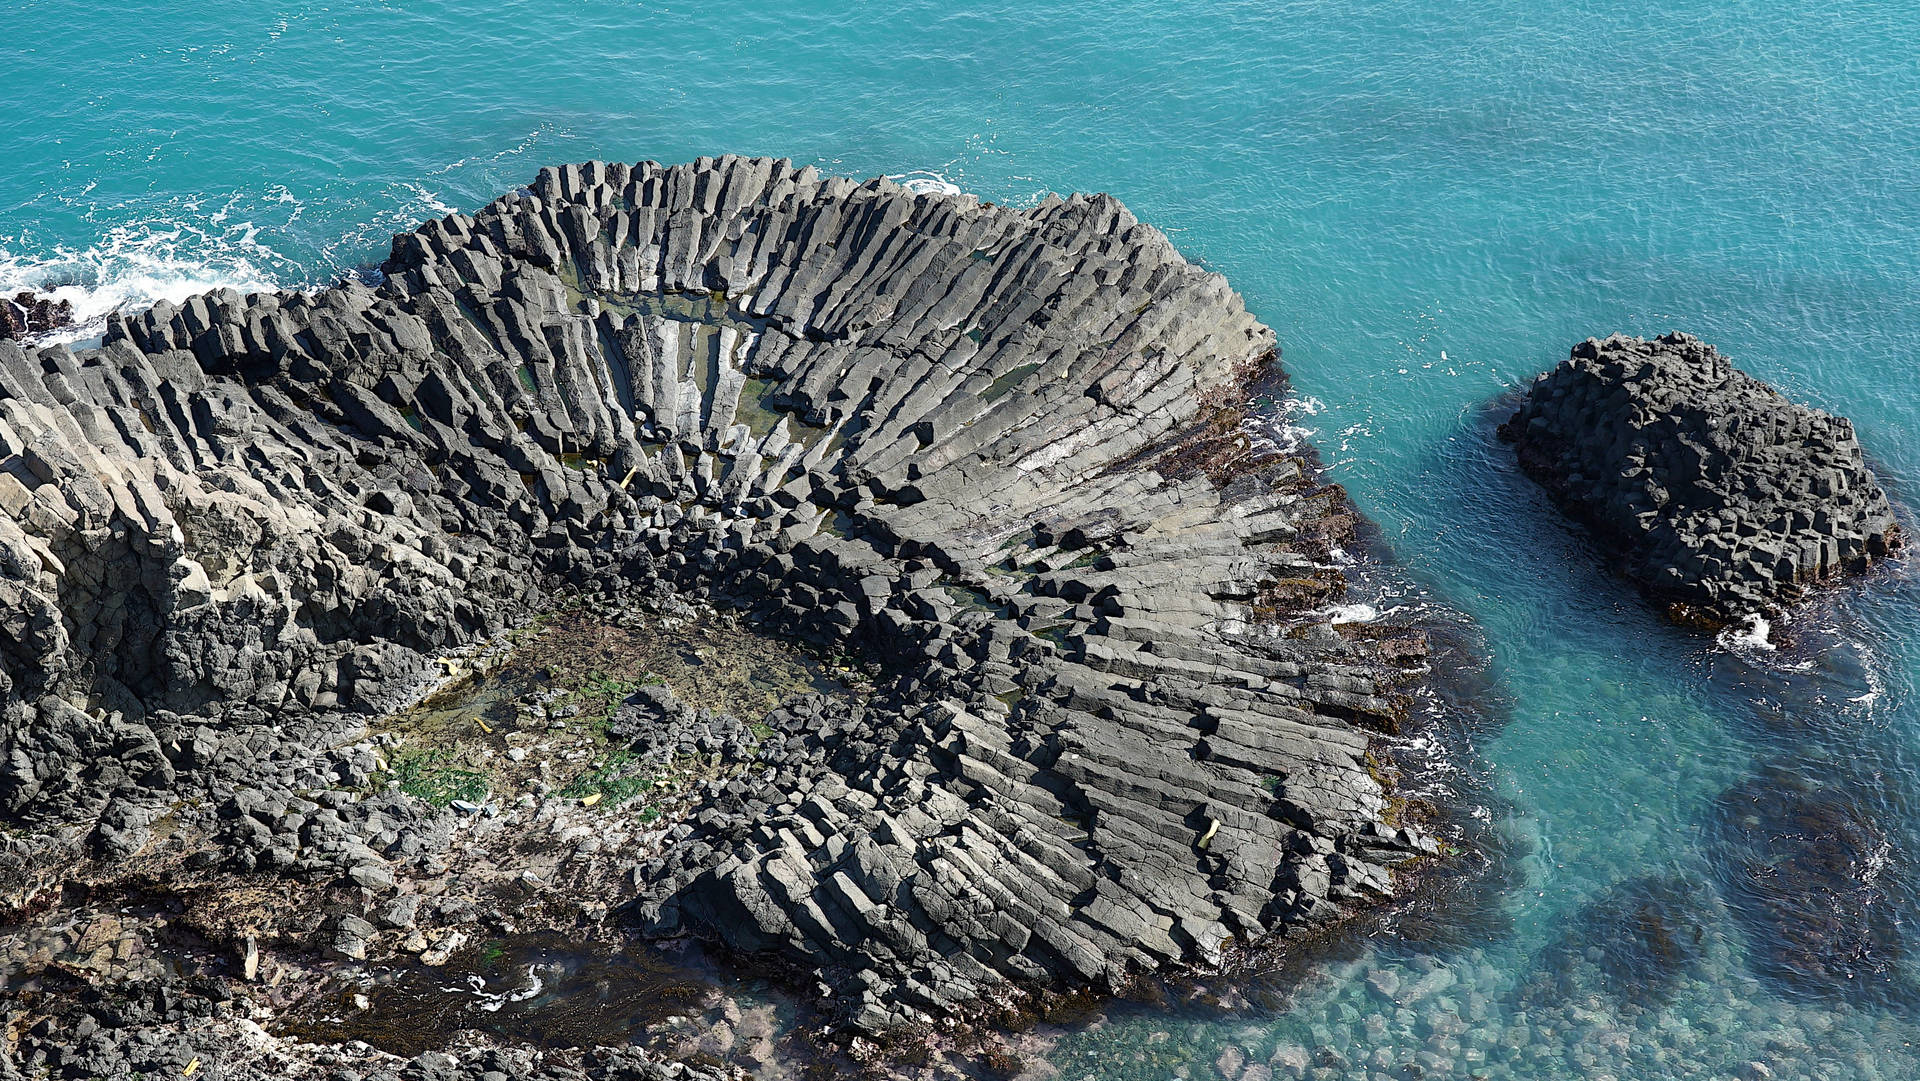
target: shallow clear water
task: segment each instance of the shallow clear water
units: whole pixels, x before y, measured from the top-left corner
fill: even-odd
[[[383,967],[323,987],[301,1004],[287,1030],[306,1039],[330,1042],[360,1040],[396,1054],[409,1056],[442,1048],[458,1031],[481,1031],[510,1040],[545,1047],[590,1046],[610,1031],[639,1031],[677,1015],[698,1014],[712,990],[711,969],[696,958],[683,965],[645,953],[583,952],[556,933],[509,935],[478,942],[433,967],[419,962]]]
[[[1912,976],[1893,948],[1920,908],[1914,890],[1919,586],[1898,568],[1800,620],[1797,650],[1725,649],[1662,626],[1554,516],[1492,441],[1489,405],[1591,334],[1690,329],[1797,396],[1848,413],[1896,493],[1920,491],[1920,399],[1908,366],[1920,336],[1920,9],[1905,3],[1278,3],[930,4],[727,4],[166,3],[103,19],[93,5],[35,0],[15,12],[0,61],[13,118],[0,145],[0,286],[64,284],[84,310],[217,285],[314,285],[382,258],[388,233],[452,208],[472,208],[551,161],[771,152],[853,175],[918,172],[1016,204],[1051,190],[1108,189],[1234,283],[1279,334],[1316,443],[1423,587],[1471,616],[1484,631],[1504,709],[1469,732],[1492,787],[1477,796],[1502,854],[1497,893],[1443,935],[1382,933],[1361,957],[1329,962],[1288,1006],[1230,1018],[1121,1011],[1054,1051],[1064,1077],[1211,1076],[1222,1066],[1330,1071],[1319,1076],[1529,1077],[1721,1078],[1767,1063],[1778,1077],[1899,1078],[1920,1075]],[[1807,828],[1860,849],[1867,893],[1833,895],[1877,928],[1847,969],[1814,986],[1775,978],[1764,884],[1822,868],[1791,836]]]

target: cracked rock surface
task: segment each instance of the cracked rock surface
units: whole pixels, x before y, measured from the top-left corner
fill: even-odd
[[[1739,370],[1712,346],[1684,333],[1647,340],[1618,335],[1581,342],[1563,364],[1536,380],[1522,406],[1500,431],[1516,447],[1520,464],[1569,515],[1587,524],[1622,557],[1621,569],[1677,619],[1715,627],[1778,613],[1812,584],[1863,569],[1902,545],[1892,506],[1867,465],[1850,421],[1790,401],[1773,388]]]
[[[13,830],[0,878],[18,904],[89,861],[139,861],[171,846],[195,871],[333,884],[369,907],[315,922],[315,948],[348,958],[383,926],[370,909],[447,872],[448,815],[392,790],[366,792],[381,764],[365,730],[435,678],[434,657],[482,644],[567,595],[625,598],[650,589],[740,612],[782,635],[873,659],[886,678],[864,702],[800,696],[767,715],[756,743],[734,718],[695,718],[653,690],[628,700],[611,731],[642,749],[697,745],[738,766],[705,789],[612,896],[650,934],[688,934],[791,971],[849,1031],[882,1035],[971,1014],[1034,990],[1111,989],[1137,974],[1217,963],[1231,946],[1321,925],[1396,894],[1394,865],[1437,846],[1393,817],[1368,747],[1400,720],[1425,650],[1415,641],[1336,632],[1317,608],[1342,589],[1329,549],[1351,541],[1354,511],[1303,459],[1258,452],[1239,423],[1248,388],[1275,356],[1273,337],[1232,290],[1107,196],[1053,198],[1028,211],[819,175],[781,161],[727,157],[671,167],[594,163],[545,169],[529,187],[396,237],[378,288],[349,282],[311,295],[218,292],[115,321],[97,350],[0,348],[0,811]]]

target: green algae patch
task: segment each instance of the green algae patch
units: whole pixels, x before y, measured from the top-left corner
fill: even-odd
[[[989,613],[998,618],[1011,618],[1013,613],[1010,606],[995,599],[984,590],[953,581],[941,581],[940,586],[963,610],[968,609]]]
[[[609,808],[619,806],[637,797],[651,793],[663,782],[660,773],[629,752],[621,751],[608,756],[604,764],[580,776],[558,791],[560,798],[585,799],[599,796]]]
[[[746,424],[754,439],[761,439],[772,433],[787,414],[767,406],[767,400],[775,393],[778,383],[774,380],[763,377],[753,376],[746,379],[734,410],[734,422]]]
[[[664,679],[649,672],[634,678],[625,678],[606,674],[596,670],[568,695],[566,701],[580,710],[580,719],[590,725],[605,726],[622,703],[643,687],[664,684]]]
[[[557,276],[565,294],[568,310],[577,311],[586,311],[585,301],[590,294],[583,286],[581,273],[576,263],[570,258],[559,264]]]
[[[417,749],[395,755],[390,761],[389,770],[402,791],[413,797],[438,806],[447,806],[456,800],[478,803],[484,802],[489,794],[488,778],[484,773],[458,765],[450,752],[445,750]]]
[[[693,782],[713,775],[713,764],[697,759],[646,763],[610,739],[609,726],[622,705],[646,687],[664,685],[681,702],[693,708],[729,713],[751,723],[796,694],[850,694],[854,675],[718,612],[672,615],[632,612],[605,614],[571,608],[556,610],[507,635],[500,651],[481,669],[464,673],[419,703],[375,725],[373,736],[388,748],[386,769],[373,777],[375,787],[391,786],[430,804],[509,802],[523,794],[583,800],[607,810],[635,805],[642,821],[653,821]],[[751,730],[763,740],[773,731],[762,723]]]

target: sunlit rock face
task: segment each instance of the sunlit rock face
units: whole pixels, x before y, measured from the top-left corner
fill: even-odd
[[[921,1024],[1036,989],[1108,988],[1139,972],[1217,961],[1230,945],[1320,924],[1395,893],[1391,865],[1435,845],[1395,824],[1367,754],[1372,733],[1396,724],[1420,643],[1331,626],[1315,611],[1343,588],[1328,555],[1352,536],[1353,510],[1303,459],[1262,453],[1239,427],[1250,386],[1274,360],[1274,340],[1220,276],[1197,269],[1112,198],[1076,196],[1018,210],[732,156],[671,167],[592,163],[543,170],[530,188],[396,237],[382,283],[278,295],[215,293],[113,322],[100,349],[27,351],[0,341],[0,686],[5,692],[0,812],[25,830],[80,839],[72,859],[148,853],[163,814],[172,844],[272,846],[253,791],[269,758],[285,785],[352,790],[366,767],[321,751],[419,691],[437,655],[492,635],[566,594],[663,590],[745,612],[782,634],[873,659],[887,677],[867,701],[795,700],[767,717],[767,739],[726,744],[738,767],[674,827],[672,846],[634,869],[630,911],[649,927],[764,955],[833,989],[829,1011],[864,1032]],[[363,844],[294,849],[282,872],[348,874],[371,890],[401,888],[426,856]],[[371,832],[408,813],[398,805],[340,820]]]
[[[1680,621],[1715,627],[1777,614],[1811,584],[1863,569],[1902,545],[1902,533],[1889,502],[1869,467],[1850,421],[1795,403],[1737,368],[1712,346],[1684,333],[1647,340],[1617,335],[1576,344],[1569,359],[1538,379],[1500,434],[1515,444],[1520,464],[1571,516],[1590,525],[1603,544],[1617,552],[1619,568]]]

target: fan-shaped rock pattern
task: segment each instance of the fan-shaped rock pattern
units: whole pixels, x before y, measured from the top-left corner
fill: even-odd
[[[1111,198],[1073,196],[1024,211],[817,175],[776,160],[725,158],[672,167],[592,163],[543,170],[530,188],[397,237],[378,288],[347,283],[310,296],[212,294],[115,322],[98,350],[0,348],[0,661],[5,695],[0,807],[15,822],[66,821],[176,786],[246,749],[222,733],[272,730],[278,739],[391,706],[416,685],[432,654],[498,630],[562,588],[614,590],[646,579],[754,612],[793,633],[879,656],[896,682],[864,706],[798,702],[775,717],[793,750],[677,827],[679,844],[641,873],[644,915],[820,975],[844,1018],[870,1031],[922,1022],[1018,986],[1100,986],[1142,970],[1215,959],[1230,942],[1322,921],[1394,891],[1387,865],[1434,843],[1383,820],[1388,800],[1368,767],[1369,730],[1393,725],[1416,650],[1336,634],[1308,610],[1339,586],[1322,563],[1353,522],[1343,497],[1297,458],[1238,458],[1230,406],[1274,344],[1221,277],[1197,269]]]
[[[1735,367],[1711,346],[1687,334],[1673,333],[1649,341],[1617,335],[1576,344],[1569,360],[1535,381],[1524,404],[1500,431],[1517,446],[1520,464],[1570,515],[1590,525],[1604,541],[1621,549],[1623,570],[1679,618],[1715,626],[1773,612],[1802,593],[1805,585],[1864,567],[1902,543],[1890,503],[1867,466],[1850,421],[1794,403]]]

